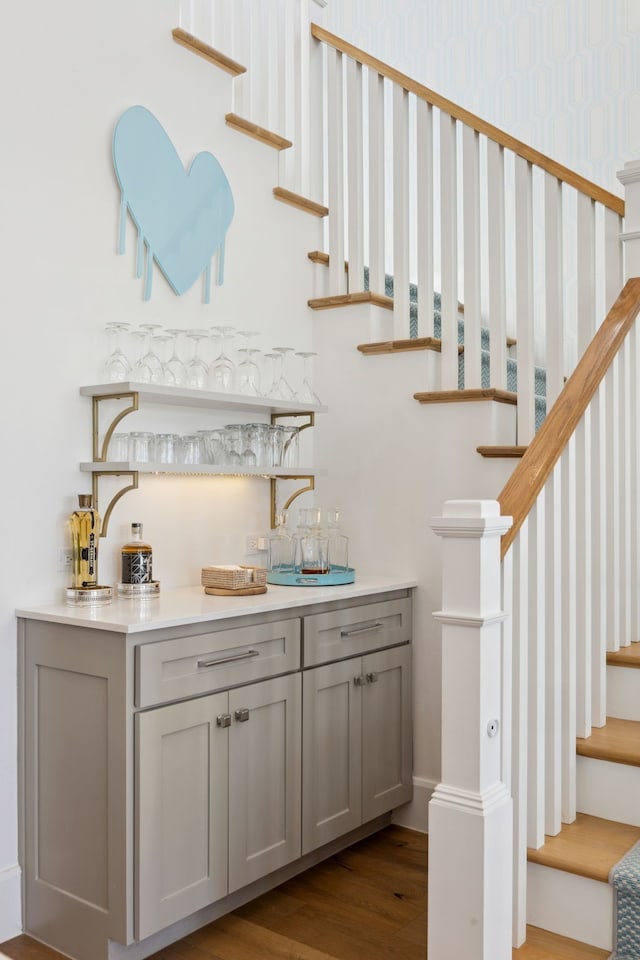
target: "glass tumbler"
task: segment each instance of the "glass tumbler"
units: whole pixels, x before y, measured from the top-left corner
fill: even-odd
[[[281,459],[281,467],[297,468],[299,465],[299,428],[295,426],[288,426],[282,425],[282,432],[283,441]]]
[[[180,446],[180,462],[187,465],[193,465],[203,463],[203,458],[202,453],[203,441],[201,436],[196,434],[182,436]]]
[[[133,462],[153,462],[155,458],[155,435],[150,432],[131,432],[129,436],[129,459]]]
[[[269,466],[268,457],[269,424],[265,423],[249,423],[245,427],[247,443],[249,447],[253,452],[255,456],[255,462],[257,466]]]
[[[129,460],[129,433],[117,432],[112,434],[109,444],[108,451],[108,459],[113,462],[125,462]]]
[[[180,438],[177,434],[169,433],[161,433],[156,435],[156,458],[158,463],[175,463],[179,461]]]
[[[282,460],[284,440],[284,432],[285,428],[279,424],[268,425],[267,458],[266,465],[270,467],[280,467],[282,464]]]

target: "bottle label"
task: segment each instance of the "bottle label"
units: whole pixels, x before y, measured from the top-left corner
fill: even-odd
[[[147,583],[151,582],[152,578],[152,555],[150,551],[122,554],[122,582],[130,584]]]

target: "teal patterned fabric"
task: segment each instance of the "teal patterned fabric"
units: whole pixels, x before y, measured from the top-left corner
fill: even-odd
[[[640,956],[640,843],[639,841],[612,870],[609,879],[614,888],[614,911],[615,935],[614,950],[610,960],[639,960]]]
[[[543,368],[535,367],[535,430],[539,429],[546,415],[546,373]],[[481,328],[481,384],[484,389],[490,388],[490,336],[488,328]],[[409,339],[417,338],[417,285],[410,282],[410,312]],[[511,357],[507,359],[507,390],[517,393],[517,360]],[[441,339],[441,295],[435,291],[434,296],[434,327],[433,336],[437,339]],[[464,389],[464,354],[460,354],[458,365],[458,389]],[[394,278],[387,274],[385,278],[385,295],[394,298]],[[458,344],[464,344],[464,317],[458,316]],[[364,289],[369,290],[369,269],[364,267]]]

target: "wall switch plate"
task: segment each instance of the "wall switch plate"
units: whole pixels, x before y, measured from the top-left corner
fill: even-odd
[[[73,561],[73,554],[71,548],[58,548],[57,568],[58,572],[65,572],[71,570]]]

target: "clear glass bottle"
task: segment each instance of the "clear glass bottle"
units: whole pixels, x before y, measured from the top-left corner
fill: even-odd
[[[147,543],[143,542],[142,537],[143,530],[142,523],[133,522],[131,526],[131,540],[121,548],[121,579],[124,584],[152,583],[152,547]]]
[[[278,574],[292,574],[295,570],[295,543],[287,528],[287,510],[282,510],[275,515],[276,527],[274,532],[268,539],[268,572]]]
[[[301,511],[303,523],[307,523],[302,529],[298,547],[298,562],[300,573],[307,575],[324,575],[329,573],[328,538],[323,534],[321,526],[321,510],[317,508],[310,508],[306,511]]]
[[[92,505],[92,494],[79,494],[78,498],[79,506],[71,515],[69,519],[72,553],[72,587],[79,588],[94,589],[98,584],[98,546],[100,533],[101,521],[96,509]]]
[[[344,572],[348,567],[348,537],[341,532],[340,525],[340,516],[338,508],[329,508],[327,511],[327,535],[329,543],[329,565],[331,570],[337,572]]]

